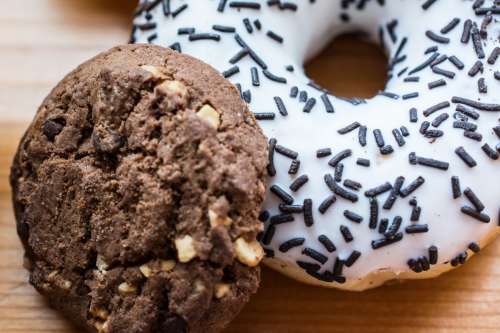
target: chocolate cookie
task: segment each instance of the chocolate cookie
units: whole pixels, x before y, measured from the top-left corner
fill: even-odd
[[[25,247],[31,284],[49,300],[50,304],[90,332],[209,332],[221,330],[239,311],[257,289],[259,282],[259,264],[264,252],[255,239],[262,228],[258,215],[265,191],[266,140],[236,88],[209,66],[197,60],[160,47],[135,45],[117,47],[83,64],[65,78],[46,98],[21,142],[12,167],[11,181],[18,232]]]

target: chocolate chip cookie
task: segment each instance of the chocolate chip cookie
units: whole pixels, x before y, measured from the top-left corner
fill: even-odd
[[[21,142],[11,170],[11,181],[18,233],[24,245],[31,284],[48,299],[52,306],[89,331],[102,333],[183,332],[218,332],[239,312],[259,285],[259,264],[264,252],[255,238],[262,228],[258,215],[265,191],[266,140],[236,88],[205,63],[157,46],[129,45],[114,48],[81,65],[58,84],[42,104]]]

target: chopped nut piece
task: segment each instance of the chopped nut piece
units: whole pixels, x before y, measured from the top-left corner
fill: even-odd
[[[161,260],[160,265],[160,269],[165,272],[171,271],[176,265],[176,262],[173,260]]]
[[[188,235],[184,236],[175,240],[175,244],[178,254],[178,258],[180,262],[184,263],[188,262],[193,259],[196,255],[196,251],[194,247],[194,241],[192,237]]]
[[[100,308],[91,308],[90,312],[93,316],[98,317],[102,319],[106,319],[109,317],[109,313],[106,309]]]
[[[225,297],[230,291],[230,286],[227,284],[221,283],[219,283],[215,285],[215,297],[219,299]]]
[[[118,287],[118,291],[123,294],[127,294],[134,293],[138,290],[137,289],[136,287],[131,285],[126,282],[122,282]]]
[[[201,292],[205,290],[205,286],[202,281],[198,280],[196,280],[194,284],[195,290],[195,291],[199,293],[200,292]]]
[[[215,109],[211,106],[205,103],[197,113],[198,116],[205,121],[210,125],[216,129],[218,129],[218,128],[220,124],[220,116]]]
[[[102,331],[103,333],[107,333],[109,330],[109,322],[107,321],[103,323],[102,327]]]
[[[142,69],[149,72],[156,78],[162,79],[166,79],[166,77],[161,71],[158,67],[150,65],[145,65],[141,66],[141,70]]]
[[[157,89],[166,93],[169,93],[173,95],[178,95],[182,100],[186,99],[188,95],[188,91],[186,87],[182,82],[178,81],[166,81],[158,85]]]
[[[97,269],[102,272],[102,271],[106,271],[109,267],[110,266],[106,263],[101,255],[97,255],[96,264]]]
[[[102,332],[103,323],[102,322],[98,322],[98,321],[94,323],[94,326],[98,332]]]
[[[140,272],[147,278],[148,278],[153,275],[153,272],[151,268],[146,264],[139,266],[139,268]]]
[[[228,217],[222,218],[216,214],[213,210],[209,210],[208,213],[210,224],[213,227],[220,225],[228,226],[232,224],[232,219]]]
[[[50,281],[54,280],[54,279],[58,273],[58,271],[56,270],[54,271],[53,271],[47,276],[47,280]]]
[[[108,321],[102,322],[98,321],[94,323],[94,327],[96,328],[99,333],[107,333],[109,329],[109,326]]]
[[[109,321],[108,321],[104,322],[104,323],[102,328],[104,333],[108,332],[109,330]]]
[[[62,287],[63,289],[67,290],[71,289],[72,285],[72,282],[67,280],[63,280]]]
[[[264,252],[259,242],[255,240],[251,242],[247,242],[244,238],[241,237],[236,240],[235,245],[236,256],[240,262],[248,266],[252,267],[257,266],[264,256]]]

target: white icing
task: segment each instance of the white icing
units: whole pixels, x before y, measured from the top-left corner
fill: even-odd
[[[421,8],[423,1],[409,0],[389,0],[383,8],[375,1],[368,1],[365,9],[360,11],[353,6],[346,11],[352,19],[346,24],[339,19],[341,0],[297,1],[298,11],[280,10],[261,1],[261,10],[225,8],[224,14],[217,11],[218,1],[191,1],[171,0],[172,11],[186,2],[190,7],[174,18],[164,15],[160,5],[150,11],[158,27],[152,31],[136,31],[137,42],[144,42],[155,32],[159,37],[152,42],[165,46],[179,41],[183,52],[196,57],[223,71],[232,67],[228,60],[240,50],[233,33],[220,33],[211,29],[214,24],[236,27],[238,34],[266,63],[272,73],[288,80],[286,85],[266,79],[260,67],[248,56],[237,62],[240,72],[228,78],[234,83],[240,83],[243,90],[251,90],[250,109],[254,112],[276,112],[276,119],[259,121],[266,135],[277,139],[279,144],[297,151],[301,162],[299,172],[293,176],[287,174],[291,159],[275,153],[276,176],[270,178],[269,186],[277,184],[293,196],[297,205],[307,198],[313,199],[314,226],[306,227],[301,214],[295,214],[295,221],[277,226],[271,244],[264,247],[275,250],[275,259],[266,259],[269,265],[305,282],[347,289],[365,289],[395,278],[417,278],[434,276],[451,268],[448,262],[466,249],[470,242],[479,242],[482,246],[498,232],[500,200],[500,160],[495,161],[487,157],[480,147],[487,142],[493,149],[500,141],[491,128],[499,125],[500,112],[479,111],[478,130],[484,137],[481,143],[465,138],[462,130],[452,128],[455,105],[424,118],[422,111],[442,101],[450,101],[453,95],[487,103],[500,103],[500,81],[494,79],[493,72],[499,70],[500,60],[493,66],[485,61],[499,42],[500,26],[497,14],[488,28],[488,38],[482,41],[485,54],[484,71],[471,78],[466,73],[478,59],[471,40],[466,44],[460,42],[464,21],[469,18],[480,26],[484,16],[474,15],[471,1],[439,0],[426,11]],[[317,54],[336,36],[351,31],[364,31],[372,41],[378,40],[378,29],[394,19],[398,19],[396,44],[392,43],[385,28],[385,41],[389,55],[393,56],[402,38],[407,36],[408,42],[401,54],[407,56],[405,61],[395,66],[393,79],[388,82],[386,91],[401,95],[419,91],[419,98],[393,100],[383,96],[376,96],[357,107],[330,95],[336,113],[326,113],[318,91],[308,86],[303,64]],[[406,177],[404,187],[421,175],[426,182],[408,198],[398,197],[392,210],[381,209],[389,193],[378,196],[380,218],[400,215],[403,219],[404,240],[377,250],[372,250],[371,241],[383,237],[377,231],[368,228],[369,202],[363,192],[387,181],[393,183],[397,176]],[[322,176],[335,173],[327,163],[332,156],[347,148],[352,149],[353,155],[342,162],[345,166],[343,179],[353,179],[364,186],[357,194],[360,200],[354,204],[337,196],[337,202],[323,215],[318,212],[318,205],[331,193]],[[345,260],[354,249],[363,254],[352,267],[344,267],[345,284],[322,282],[310,276],[295,264],[296,260],[315,262],[300,253],[306,245],[328,256],[328,261],[320,270],[332,270],[336,255]],[[460,71],[448,60],[437,67],[455,72],[457,77],[450,79],[433,73],[429,67],[415,74],[421,78],[419,82],[403,82],[408,72],[400,77],[395,75],[405,67],[415,68],[429,57],[423,51],[436,44],[440,54],[456,55],[466,66]],[[462,188],[471,187],[487,208],[483,211],[491,217],[491,223],[482,223],[460,213],[460,206],[472,204],[463,196],[452,199],[450,176],[459,176]],[[431,266],[431,271],[417,274],[409,270],[408,259],[427,255],[431,244],[439,248],[439,265]],[[431,121],[442,112],[448,112],[451,117],[438,128],[446,134],[436,140],[428,139],[418,132],[423,120]],[[422,210],[419,224],[429,224],[429,232],[411,235],[404,233],[404,228],[410,224],[411,207],[408,202],[415,195]],[[409,163],[408,156],[411,151],[421,156],[450,162],[447,172]],[[445,36],[451,39],[449,44],[437,44],[424,35],[428,29],[436,33],[455,17],[461,18],[460,24]],[[221,41],[212,40],[189,42],[187,35],[177,35],[177,29],[194,26],[196,33],[208,32],[221,34]],[[318,101],[310,113],[303,112],[304,103],[288,96],[291,86],[297,86]],[[368,127],[367,144],[364,148],[358,142],[358,129],[345,135],[338,134],[337,130],[355,121]],[[394,153],[383,157],[376,145],[372,134],[373,129],[381,129],[386,143],[394,148]],[[306,237],[305,244],[282,254],[278,245],[294,237]],[[405,137],[406,145],[399,147],[390,131],[403,125],[409,129],[411,136]],[[461,145],[479,164],[470,169],[453,151]],[[309,175],[309,181],[294,194],[287,188],[295,178],[304,174]],[[272,194],[268,194],[264,207],[273,215],[278,213],[279,200]],[[263,29],[248,33],[241,21],[245,18],[260,20]],[[317,239],[320,234],[328,235],[338,249],[329,254]],[[342,214],[347,209],[362,215],[364,220],[359,225],[348,220]],[[273,100],[274,96],[281,96],[289,114],[285,117],[280,115]],[[346,244],[338,229],[340,225],[348,226],[355,240]],[[260,87],[251,86],[250,67],[255,67],[259,70]],[[316,149],[331,147],[334,154],[324,158],[316,158]],[[481,76],[485,79],[489,93],[479,94],[476,83]],[[429,90],[427,83],[444,78],[447,86]],[[409,123],[409,110],[412,106],[418,109],[418,123]],[[281,44],[266,36],[268,29],[285,38]],[[355,165],[358,157],[370,159],[372,165],[368,168]],[[143,14],[135,19],[137,24],[146,22]],[[291,64],[296,68],[293,73],[286,71],[285,67]],[[485,6],[493,6],[493,1],[486,1]]]

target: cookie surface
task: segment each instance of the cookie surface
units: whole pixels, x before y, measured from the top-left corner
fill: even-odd
[[[255,237],[263,229],[258,217],[265,190],[264,180],[267,161],[266,140],[236,89],[210,67],[194,59],[159,47],[134,45],[117,47],[87,62],[68,75],[47,97],[22,140],[12,167],[11,180],[18,232],[25,247],[31,283],[58,309],[75,322],[91,332],[208,332],[221,330],[239,311],[259,285],[259,262],[264,254]]]

